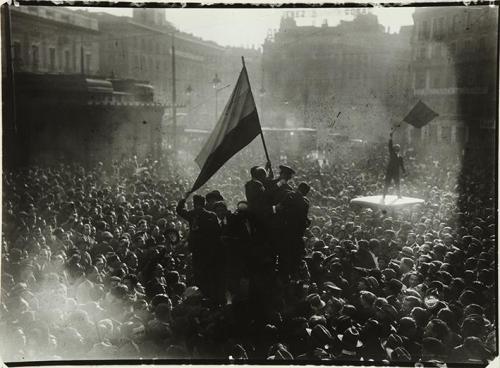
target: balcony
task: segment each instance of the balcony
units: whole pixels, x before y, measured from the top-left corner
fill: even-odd
[[[432,88],[418,89],[414,89],[414,95],[418,96],[441,95],[443,96],[448,95],[482,95],[488,93],[488,87],[474,87],[466,88],[452,87],[450,88]]]

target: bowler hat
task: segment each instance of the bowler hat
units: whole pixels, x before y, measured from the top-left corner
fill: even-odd
[[[357,329],[353,327],[350,327],[341,334],[337,335],[338,339],[339,339],[346,350],[350,350],[351,351],[364,345],[363,344],[362,342],[359,338],[359,333]]]
[[[295,175],[296,172],[291,168],[288,166],[284,165],[280,165],[279,168],[282,173],[290,176]]]

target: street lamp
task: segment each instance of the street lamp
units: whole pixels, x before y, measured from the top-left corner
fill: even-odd
[[[188,98],[188,114],[190,120],[191,118],[191,95],[193,91],[193,90],[191,86],[192,85],[188,85],[185,92]]]
[[[219,78],[217,73],[215,73],[215,75],[212,81],[213,87],[215,89],[217,89],[218,85],[222,82],[221,81]]]
[[[262,122],[264,119],[263,120],[264,111],[264,97],[266,93],[266,91],[263,85],[262,86],[259,91],[260,100],[261,118]]]
[[[222,87],[218,88],[218,86],[221,82],[221,81],[216,73],[213,80],[212,81],[213,87],[215,91],[215,120],[217,124],[218,116],[218,96],[219,92],[226,88],[230,86],[230,84],[228,84]]]

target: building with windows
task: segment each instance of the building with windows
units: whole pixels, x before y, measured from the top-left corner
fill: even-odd
[[[79,73],[90,75],[97,74],[99,69],[99,55],[98,36],[99,30],[97,21],[87,16],[83,13],[79,13],[60,7],[21,6],[9,6],[11,18],[11,31],[12,59],[15,72],[31,72],[64,74]]]
[[[391,34],[380,25],[376,16],[369,13],[360,13],[351,21],[341,21],[337,26],[330,26],[325,21],[320,27],[312,26],[298,26],[294,17],[282,17],[280,28],[272,37],[267,39],[264,45],[263,62],[265,85],[269,92],[268,103],[273,105],[274,115],[271,119],[278,125],[296,125],[329,130],[334,124],[336,132],[363,139],[377,139],[376,133],[385,136],[385,129],[389,129],[391,122],[403,118],[399,115],[407,106],[410,52],[409,41],[411,34],[411,27],[403,27],[399,34]]]
[[[411,64],[412,96],[415,101],[421,99],[440,115],[423,129],[407,128],[407,139],[420,146],[437,147],[436,143],[472,143],[471,146],[478,146],[477,143],[489,141],[495,137],[496,113],[497,74],[498,8],[486,6],[465,6],[461,7],[445,7],[417,8],[413,16],[415,26],[411,37],[412,57]]]
[[[206,41],[186,33],[181,32],[165,19],[165,9],[134,9],[132,17],[120,17],[105,13],[94,14],[100,25],[100,50],[103,56],[100,67],[102,75],[124,78],[138,78],[151,81],[155,88],[157,98],[164,103],[170,102],[172,97],[172,43],[175,47],[176,61],[176,87],[179,98],[177,103],[185,103],[185,91],[190,89],[199,94],[209,93],[211,87],[211,80],[217,71],[215,66],[220,65],[224,48],[212,42]]]
[[[98,20],[100,29],[100,51],[103,56],[100,63],[100,72],[106,77],[129,78],[147,80],[155,87],[155,98],[159,102],[171,105],[173,93],[172,78],[172,44],[175,48],[176,104],[182,107],[177,111],[178,115],[177,124],[209,128],[214,125],[216,112],[220,113],[231,92],[241,67],[241,56],[246,56],[247,66],[253,76],[260,71],[260,51],[253,49],[231,48],[222,47],[214,42],[205,40],[175,28],[165,17],[165,9],[144,8],[133,10],[133,17],[120,17],[105,13],[96,13],[92,15]],[[167,109],[165,114],[167,125],[171,118],[171,110]]]

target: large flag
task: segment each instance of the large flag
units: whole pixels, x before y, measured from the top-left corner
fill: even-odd
[[[407,115],[403,120],[409,124],[417,128],[421,128],[427,124],[436,117],[439,115],[431,109],[425,104],[419,100],[417,104],[414,107]]]
[[[254,99],[251,90],[246,68],[247,67],[243,66],[236,85],[226,106],[215,127],[207,141],[195,160],[201,171],[191,191],[194,192],[207,182],[229,159],[246,146],[258,135],[261,133],[261,127]]]

